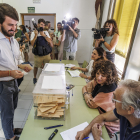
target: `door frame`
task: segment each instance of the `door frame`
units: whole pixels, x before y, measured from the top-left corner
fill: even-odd
[[[24,16],[54,16],[54,32],[56,29],[56,14],[55,13],[51,14],[47,14],[33,13],[20,13],[22,22],[22,25],[24,25]]]

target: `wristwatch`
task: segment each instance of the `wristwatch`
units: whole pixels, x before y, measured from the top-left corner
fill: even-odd
[[[107,41],[102,41],[103,45],[104,43],[105,42]]]

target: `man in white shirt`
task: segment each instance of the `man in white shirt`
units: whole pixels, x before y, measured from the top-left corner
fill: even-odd
[[[19,19],[17,11],[12,7],[10,5],[1,3],[0,6],[0,103],[1,117],[2,129],[3,127],[4,134],[7,140],[19,140],[19,137],[15,136],[16,134],[20,134],[22,131],[22,129],[14,129],[13,122],[14,116],[14,112],[17,106],[18,98],[18,94],[19,90],[18,89],[17,81],[16,79],[24,77],[22,72],[18,70],[18,66],[17,65],[21,64],[23,62],[20,55],[19,44],[13,36]],[[30,70],[27,68],[25,68],[25,71],[27,72]]]
[[[34,48],[37,47],[35,48],[39,47],[36,45],[36,42],[38,42],[39,37],[43,36],[41,37],[43,37],[41,41],[42,42],[37,43],[40,44],[45,40],[46,41],[45,43],[47,46],[47,42],[52,48],[53,46],[52,40],[51,40],[49,35],[47,31],[39,31],[39,33],[36,29],[33,33],[32,31],[31,38],[31,44]],[[51,61],[50,53],[47,55],[40,56],[39,54],[35,54],[34,57],[34,74],[33,83],[35,84],[37,82],[37,78],[36,77],[39,66],[40,68],[44,67],[45,62],[46,63],[49,63],[50,59]],[[38,22],[38,28],[42,27],[44,30],[45,26],[45,20],[43,19],[39,19]],[[40,46],[41,46],[43,45],[38,45]],[[48,45],[47,47],[49,47]]]

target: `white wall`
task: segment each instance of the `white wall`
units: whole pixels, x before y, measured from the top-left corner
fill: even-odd
[[[107,19],[108,13],[110,2],[110,0],[105,0],[104,3],[103,15],[102,20],[101,26],[102,28],[104,24]]]
[[[125,79],[129,79],[138,80],[140,75],[140,38],[139,40],[140,34],[140,19],[139,22],[136,34],[134,41],[133,46],[130,57],[128,65],[126,72]]]
[[[73,17],[77,17],[80,19],[80,23],[78,27],[79,29],[80,27],[82,36],[78,42],[78,46],[77,59],[79,63],[81,63],[85,60],[89,62],[91,53],[90,54],[91,50],[93,41],[91,28],[95,27],[96,20],[95,11],[95,0],[41,0],[41,4],[33,4],[32,0],[3,0],[4,3],[7,3],[11,5],[16,8],[19,14],[22,13],[27,13],[27,7],[35,7],[35,12],[38,13],[56,13],[56,22],[62,21],[64,16],[67,14],[65,13],[70,13]],[[21,23],[21,20],[20,21]]]
[[[34,18],[36,23],[38,23],[38,19],[42,18],[46,21],[50,21],[51,23],[51,27],[54,28],[54,16],[37,16],[33,15],[35,16],[24,16],[24,20],[30,20],[30,26],[32,30],[34,28],[32,22],[32,18]]]

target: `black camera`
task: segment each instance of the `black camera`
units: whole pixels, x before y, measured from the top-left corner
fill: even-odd
[[[26,36],[25,35],[21,35],[21,39],[20,39],[19,43],[22,47],[24,39],[26,39]]]
[[[34,27],[38,32],[43,31],[43,27],[38,28],[36,22],[35,24],[35,20],[33,18],[32,21]]]
[[[106,36],[107,31],[109,31],[109,28],[101,28],[100,30],[95,28],[92,28],[92,31],[94,31],[94,39],[100,39],[102,35],[104,39],[105,35]]]
[[[62,21],[62,24],[64,24],[63,29],[65,29],[65,30],[69,30],[69,26],[72,27],[73,24],[76,22],[74,20],[71,19],[67,21],[65,20]],[[69,25],[69,26],[68,26]]]

